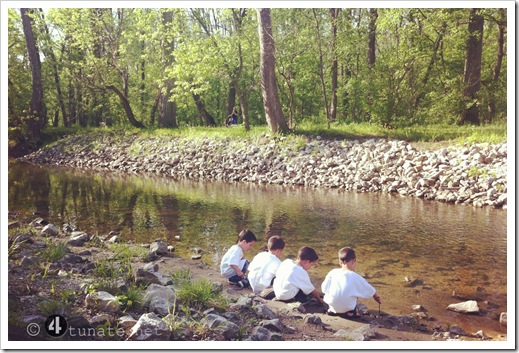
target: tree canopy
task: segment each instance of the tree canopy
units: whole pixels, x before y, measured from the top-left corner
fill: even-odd
[[[27,25],[22,22],[22,12],[31,20],[33,38],[41,60],[42,105],[47,109],[44,124],[56,126],[109,126],[164,127],[222,125],[232,107],[238,107],[245,126],[267,124],[263,102],[260,46],[257,10],[241,8],[176,8],[172,9],[122,8],[81,8],[19,9],[9,8],[8,13],[9,128],[23,134],[31,117],[33,91],[30,59],[34,49],[26,46]],[[307,119],[320,124],[366,122],[391,127],[433,123],[460,124],[464,123],[481,124],[506,119],[507,86],[506,9],[432,8],[349,8],[335,9],[303,8],[280,8],[270,10],[272,38],[275,42],[275,77],[283,122],[291,129]]]

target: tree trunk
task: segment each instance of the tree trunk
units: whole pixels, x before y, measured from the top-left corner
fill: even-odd
[[[238,49],[239,67],[237,75],[234,78],[233,82],[236,94],[237,95],[241,110],[244,126],[246,131],[250,131],[250,124],[249,120],[247,103],[244,97],[244,93],[239,85],[239,79],[241,76],[243,65],[243,61],[242,54],[241,45],[242,44],[238,43]]]
[[[178,127],[176,114],[177,110],[176,101],[170,101],[172,95],[171,92],[175,86],[173,79],[167,79],[165,87],[165,92],[161,93],[160,102],[160,107],[158,121],[158,127],[173,128]],[[164,55],[167,59],[165,65],[167,67],[173,65],[174,57],[173,58],[174,46],[174,40],[165,39]],[[172,11],[166,11],[162,13],[162,21],[165,26],[172,24],[173,16]]]
[[[319,61],[319,74],[323,96],[324,103],[327,123],[327,127],[330,128],[330,114],[328,105],[328,101],[324,76],[324,64],[322,47],[321,32],[321,28],[316,9],[313,9],[314,19],[315,19],[317,35],[318,39]]]
[[[198,94],[192,93],[199,115],[202,120],[206,125],[207,126],[216,126],[215,120],[214,119],[212,115],[208,113],[205,107],[205,105],[201,98]]]
[[[135,119],[130,103],[127,98],[118,88],[113,85],[110,85],[106,87],[106,88],[111,90],[117,94],[122,104],[128,119],[132,125],[138,128],[144,128],[145,126],[140,122]]]
[[[245,129],[247,131],[251,130],[250,129],[250,123],[248,117],[248,109],[246,101],[244,97],[244,95],[240,88],[237,80],[235,80],[234,83],[236,93],[238,97],[238,99],[240,106],[243,120]]]
[[[160,106],[158,122],[158,127],[169,128],[174,128],[178,127],[176,119],[177,106],[175,101],[170,101],[171,93],[171,87],[168,81],[168,85],[166,87],[166,93],[161,93],[160,98]]]
[[[332,50],[332,55],[331,78],[332,82],[331,87],[331,94],[330,115],[330,119],[332,122],[336,120],[337,116],[337,97],[338,75],[338,63],[336,43],[337,31],[337,21],[340,10],[339,8],[330,8],[330,15],[332,27],[332,44],[331,42]]]
[[[75,91],[74,78],[72,75],[69,77],[68,92],[68,110],[70,115],[69,117],[68,126],[73,125],[77,123],[77,102],[78,102],[75,98]]]
[[[33,10],[25,8],[20,9],[22,19],[23,29],[27,47],[32,79],[32,93],[28,116],[26,120],[30,136],[31,136],[35,144],[40,144],[41,132],[46,122],[47,114],[43,98],[43,92],[40,57],[32,27],[32,19],[30,14],[32,14]]]
[[[422,88],[420,92],[415,99],[413,106],[416,110],[420,102],[424,97],[426,93],[425,87],[427,84],[431,73],[433,68],[436,61],[436,57],[441,44],[443,40],[443,37],[447,28],[447,24],[443,22],[442,28],[437,38],[433,49],[433,53],[430,60],[425,74],[422,80]]]
[[[498,48],[496,62],[493,72],[493,76],[491,85],[490,94],[488,105],[488,120],[491,124],[495,116],[495,92],[497,91],[499,78],[503,59],[504,53],[504,38],[506,22],[506,13],[504,9],[500,8],[499,10],[500,18],[498,24],[499,28],[498,41]]]
[[[284,118],[278,94],[275,70],[275,45],[272,33],[272,27],[271,22],[270,9],[267,8],[257,9],[258,19],[258,27],[260,46],[260,70],[262,93],[264,108],[267,122],[270,130],[275,133],[280,132],[286,132],[289,130]]]
[[[160,88],[157,91],[156,97],[155,97],[150,114],[150,124],[152,127],[155,123],[155,117],[161,97],[162,96]]]
[[[45,55],[51,59],[52,70],[53,69],[54,80],[56,87],[58,101],[61,111],[63,119],[63,123],[65,127],[68,126],[68,118],[65,107],[63,96],[61,89],[60,78],[57,65],[57,61],[52,48],[50,41],[51,41],[50,36],[49,30],[45,22],[44,13],[40,7],[39,11],[41,17],[43,21],[43,25],[48,42],[48,48],[44,51]],[[58,123],[55,120],[54,124]]]
[[[376,23],[378,16],[378,12],[376,8],[371,8],[369,11],[370,17],[370,21],[368,27],[368,67],[371,68],[375,65],[376,59]]]
[[[469,37],[467,41],[465,65],[464,72],[464,92],[465,106],[462,115],[461,124],[470,123],[468,124],[479,125],[479,110],[477,100],[477,94],[481,85],[482,42],[484,19],[480,13],[480,9],[471,9],[468,27]]]
[[[236,90],[235,89],[234,80],[232,80],[229,84],[228,88],[227,101],[227,115],[225,116],[229,116],[232,113],[233,109],[235,106]]]

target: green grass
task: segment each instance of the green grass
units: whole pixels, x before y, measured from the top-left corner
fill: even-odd
[[[223,296],[221,292],[215,290],[213,285],[209,280],[204,278],[192,280],[189,269],[185,270],[178,270],[172,273],[171,274],[172,280],[177,287],[175,291],[177,300],[185,306],[194,308],[200,310],[206,309],[211,307],[220,308],[225,308],[228,304],[228,299]]]
[[[214,292],[213,285],[209,280],[202,278],[183,283],[176,291],[177,298],[183,305],[201,310],[213,307],[218,308],[225,308],[228,304],[227,299],[222,296],[221,292]]]
[[[377,138],[405,140],[409,142],[438,142],[447,141],[459,144],[468,143],[481,143],[486,142],[494,144],[507,141],[507,128],[506,123],[478,126],[466,125],[462,126],[442,124],[438,125],[418,125],[391,129],[367,123],[334,123],[329,130],[324,124],[319,124],[309,121],[303,121],[298,124],[295,130],[287,134],[287,139],[295,139],[299,146],[304,146],[304,140],[308,137],[316,137],[340,139],[356,139]],[[252,126],[250,131],[246,131],[242,125],[233,128],[219,127],[184,127],[175,129],[153,128],[143,129],[114,127],[110,128],[105,127],[101,128],[45,128],[45,133],[48,138],[47,142],[50,143],[65,135],[78,135],[92,133],[98,134],[109,133],[113,135],[125,134],[130,135],[137,134],[144,138],[153,137],[164,137],[194,139],[210,138],[221,139],[230,138],[257,139],[264,133],[271,134],[266,126]],[[145,146],[132,146],[134,154],[140,154]]]
[[[141,305],[143,297],[143,291],[141,287],[134,285],[130,285],[126,291],[118,293],[115,298],[115,300],[122,308],[123,312],[131,308],[139,308]]]
[[[130,262],[134,259],[139,259],[141,260],[146,259],[148,253],[147,249],[140,246],[131,245],[123,243],[115,243],[108,246],[114,253],[113,259],[117,259],[126,262]]]
[[[65,243],[54,243],[48,242],[46,247],[40,252],[40,256],[44,261],[51,262],[56,262],[58,261],[66,255],[69,251]]]
[[[316,136],[349,139],[362,138],[380,138],[404,140],[410,142],[431,142],[452,141],[459,144],[468,143],[481,143],[486,142],[494,144],[507,141],[507,128],[506,124],[497,124],[481,126],[472,126],[466,125],[462,126],[450,125],[419,125],[390,129],[366,123],[339,124],[335,124],[329,129],[321,125],[308,122],[298,124],[296,132],[303,135],[316,137]]]

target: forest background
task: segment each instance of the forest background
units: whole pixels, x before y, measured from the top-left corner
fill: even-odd
[[[419,126],[440,126],[445,129],[462,125],[498,126],[506,134],[507,110],[507,8],[277,8],[273,9],[225,8],[8,8],[8,119],[10,148],[16,146],[26,152],[38,148],[45,139],[44,130],[85,129],[92,127],[181,129],[187,126],[222,126],[226,118],[236,106],[245,132],[256,126],[267,126],[273,132],[301,131],[309,127],[331,129],[353,124],[364,124],[390,130]]]

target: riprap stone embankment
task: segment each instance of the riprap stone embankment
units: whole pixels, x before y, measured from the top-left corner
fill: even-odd
[[[388,192],[451,203],[472,205],[478,207],[489,206],[501,208],[507,208],[507,144],[479,144],[447,147],[434,150],[418,150],[405,141],[369,140],[327,140],[319,138],[290,138],[264,135],[248,138],[208,138],[144,137],[137,134],[119,134],[112,132],[100,132],[96,134],[68,137],[21,159],[36,164],[49,164],[96,170],[143,174],[148,173],[176,178],[185,178],[216,180],[337,188],[359,192]]]

